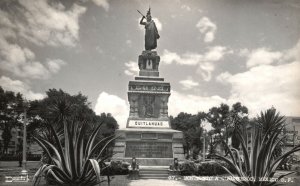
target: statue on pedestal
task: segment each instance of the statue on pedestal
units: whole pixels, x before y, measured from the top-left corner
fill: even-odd
[[[141,14],[143,16],[140,21],[140,24],[145,26],[145,49],[150,51],[151,50],[156,48],[157,46],[157,39],[161,38],[160,37],[158,33],[158,31],[154,21],[153,21],[151,16],[150,7],[149,9],[146,16],[145,16]],[[146,18],[146,22],[142,21]]]

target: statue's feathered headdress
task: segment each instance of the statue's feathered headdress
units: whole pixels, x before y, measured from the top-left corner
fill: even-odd
[[[149,6],[149,10],[147,12],[147,16],[150,15],[151,17],[151,8]]]

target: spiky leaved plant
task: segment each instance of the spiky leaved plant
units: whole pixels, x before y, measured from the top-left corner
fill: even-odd
[[[261,128],[256,128],[255,132],[254,143],[253,142],[250,154],[248,154],[246,144],[243,135],[238,131],[238,137],[241,142],[241,146],[243,154],[244,162],[242,162],[241,157],[237,149],[231,148],[224,142],[223,143],[225,147],[229,153],[229,158],[218,155],[214,155],[227,163],[234,169],[234,172],[229,171],[226,167],[222,166],[230,175],[234,177],[239,177],[243,179],[234,178],[230,181],[236,185],[241,186],[268,186],[281,184],[276,181],[290,174],[292,173],[288,173],[277,178],[277,180],[272,179],[279,165],[287,158],[293,153],[300,150],[300,145],[296,146],[289,151],[279,156],[274,157],[274,151],[282,141],[285,137],[280,135],[283,133],[281,132],[284,126],[277,123],[270,124],[275,127],[270,127],[265,131],[261,130]],[[260,117],[266,118],[267,117],[271,117],[268,112],[262,113]],[[270,122],[279,120],[268,120]],[[275,112],[273,112],[274,116],[276,116]]]
[[[103,169],[102,165],[105,158],[101,158],[101,156],[107,146],[115,137],[111,136],[104,138],[97,142],[95,142],[96,136],[100,129],[101,125],[100,125],[94,130],[90,136],[86,137],[87,122],[81,122],[73,120],[65,120],[63,123],[64,128],[63,135],[58,135],[55,131],[53,127],[49,125],[50,129],[53,133],[54,141],[50,142],[41,137],[35,136],[34,138],[50,159],[51,164],[45,164],[40,167],[34,176],[33,181],[33,186],[38,185],[42,174],[45,174],[45,177],[53,183],[59,185],[82,186],[80,185],[90,186],[102,183],[100,175],[101,169]],[[95,154],[98,148],[102,148],[99,154]]]

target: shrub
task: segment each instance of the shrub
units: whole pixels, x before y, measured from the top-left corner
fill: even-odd
[[[214,161],[209,161],[207,162],[202,162],[198,164],[197,175],[206,176],[219,175],[227,173],[222,167],[223,166],[229,168],[229,165],[224,162]]]
[[[282,124],[282,117],[273,109],[261,114],[258,120],[263,126],[272,126],[264,131],[260,129],[256,129],[255,134],[254,141],[252,145],[251,152],[248,154],[246,143],[242,134],[238,132],[238,137],[241,142],[242,150],[243,150],[244,162],[241,161],[240,155],[237,149],[231,148],[223,141],[225,147],[229,153],[230,157],[228,158],[222,156],[216,155],[219,158],[231,165],[234,169],[238,177],[246,177],[253,178],[250,180],[240,180],[236,179],[231,181],[238,186],[243,186],[247,185],[252,186],[260,186],[279,185],[281,184],[269,179],[273,178],[280,164],[294,152],[300,151],[300,145],[297,145],[290,150],[286,152],[282,155],[274,156],[274,150],[282,141],[284,137],[280,137],[281,132],[284,126]],[[223,167],[227,172],[233,176],[235,176],[234,173],[229,170],[225,167]],[[278,180],[290,174],[292,174],[289,172],[278,177]],[[259,181],[261,180],[268,180],[266,181]]]
[[[110,165],[105,169],[103,171],[103,175],[127,175],[129,172],[129,168],[130,164],[128,162],[120,161],[112,161],[108,164]]]
[[[87,122],[84,122],[73,120],[64,120],[63,124],[64,126],[63,135],[59,135],[50,124],[49,126],[53,134],[54,142],[49,142],[44,138],[36,136],[34,138],[48,156],[50,164],[45,164],[41,166],[34,176],[33,181],[34,185],[38,185],[41,174],[45,174],[46,180],[57,185],[66,185],[79,186],[83,185],[88,186],[93,186],[102,182],[100,175],[102,170],[105,169],[104,158],[102,158],[102,154],[105,150],[107,146],[114,138],[110,137],[104,138],[97,142],[95,142],[96,136],[100,129],[101,125],[100,125],[93,131],[91,135],[86,137],[85,135],[87,128]],[[94,153],[101,148],[99,153]]]
[[[195,175],[197,171],[197,167],[195,163],[192,161],[187,161],[189,160],[183,162],[179,162],[179,169],[181,173],[181,175],[185,176],[190,175]]]

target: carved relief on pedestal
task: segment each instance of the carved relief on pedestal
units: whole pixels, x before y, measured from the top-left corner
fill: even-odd
[[[150,118],[154,117],[154,105],[155,97],[152,95],[147,95],[145,96],[144,97],[144,102],[145,112],[145,116],[146,118]]]
[[[144,118],[151,118],[156,117],[155,114],[155,96],[153,95],[148,94],[144,95],[140,95],[139,102],[139,107],[138,105],[139,110],[138,113],[139,117]]]
[[[160,92],[170,92],[170,88],[169,86],[157,85],[130,85],[129,87],[129,91],[145,91]]]
[[[140,70],[154,70],[158,71],[159,64],[160,60],[160,57],[156,54],[158,53],[151,51],[147,51],[149,52],[144,51],[139,57],[138,60],[138,65]]]
[[[147,59],[146,62],[146,69],[148,70],[152,70],[153,68],[153,66],[152,59]]]
[[[132,94],[129,96],[130,112],[130,116],[132,116],[137,117],[138,115],[138,95]]]
[[[168,117],[168,97],[170,96],[166,95],[163,95],[165,96],[161,96],[160,101],[161,99],[160,108],[161,108],[160,111],[160,116],[163,117]]]

